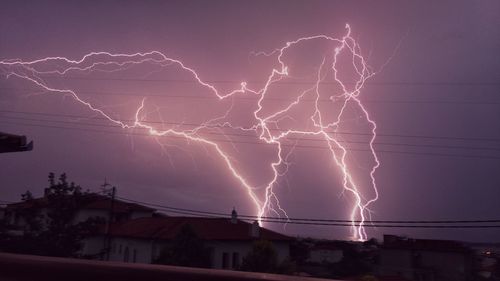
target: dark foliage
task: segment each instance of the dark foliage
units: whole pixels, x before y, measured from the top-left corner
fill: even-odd
[[[169,245],[163,249],[155,263],[181,266],[196,267],[201,267],[205,268],[210,267],[210,250],[205,247],[203,240],[199,239],[193,228],[188,223],[182,227],[180,231]]]
[[[19,216],[23,218],[26,224],[23,230],[23,234],[20,236],[3,234],[0,240],[0,247],[3,251],[30,254],[64,257],[72,257],[77,256],[81,246],[81,242],[86,236],[95,232],[104,221],[99,218],[91,218],[86,221],[74,224],[73,220],[80,207],[89,198],[82,192],[80,187],[72,182],[68,183],[66,175],[63,172],[56,183],[54,173],[49,173],[49,187],[46,189],[45,196],[47,203],[46,213],[43,213],[39,201],[35,200],[29,191],[21,195],[22,201],[31,203],[30,207],[17,210]]]
[[[260,272],[275,273],[279,272],[278,267],[277,254],[271,242],[264,240],[260,240],[255,242],[254,242],[252,250],[243,258],[243,261],[241,266],[241,270],[245,271]]]

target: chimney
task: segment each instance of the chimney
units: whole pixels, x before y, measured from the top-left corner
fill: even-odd
[[[254,238],[259,238],[260,236],[260,227],[258,221],[254,221],[251,226],[250,233],[251,237]]]
[[[231,223],[233,224],[237,224],[238,219],[237,218],[238,215],[234,207],[233,208],[233,209],[231,213]]]

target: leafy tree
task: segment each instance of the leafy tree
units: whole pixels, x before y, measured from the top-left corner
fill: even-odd
[[[50,209],[48,213],[49,231],[56,233],[65,233],[68,227],[72,227],[71,223],[75,215],[86,198],[81,191],[81,187],[72,182],[68,184],[66,173],[61,174],[57,183],[54,180],[54,173],[49,173],[49,181],[50,185],[46,192],[46,196]]]
[[[104,221],[99,218],[91,218],[86,221],[75,224],[73,222],[74,217],[82,205],[90,199],[87,193],[82,193],[80,187],[73,182],[69,183],[65,173],[61,174],[57,182],[54,173],[49,173],[49,187],[46,188],[45,197],[47,210],[46,217],[41,213],[42,205],[39,200],[35,200],[29,190],[21,196],[22,200],[31,204],[26,208],[19,209],[19,215],[24,218],[26,225],[22,237],[4,237],[0,243],[0,248],[6,251],[51,256],[67,257],[76,256],[81,247],[81,240],[90,234],[95,232]]]
[[[155,263],[181,266],[196,267],[210,267],[210,250],[205,247],[203,240],[199,239],[195,231],[189,224],[185,224],[169,245],[163,249]]]
[[[241,270],[246,271],[258,272],[277,273],[278,271],[278,267],[277,254],[271,242],[264,240],[261,240],[254,242],[252,249],[244,258],[241,266]]]

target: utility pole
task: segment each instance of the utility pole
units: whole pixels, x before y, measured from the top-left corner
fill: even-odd
[[[111,249],[111,243],[110,228],[113,221],[114,213],[114,203],[116,195],[116,187],[112,185],[111,192],[111,196],[109,212],[105,230],[105,239],[104,243],[105,255],[105,260],[109,260],[110,253]],[[106,188],[111,185],[106,180],[102,186],[106,191]]]

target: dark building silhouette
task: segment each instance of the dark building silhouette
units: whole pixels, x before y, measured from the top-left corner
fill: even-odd
[[[29,151],[33,149],[33,141],[27,142],[26,136],[22,136],[4,133],[0,131],[0,153],[14,152]]]

